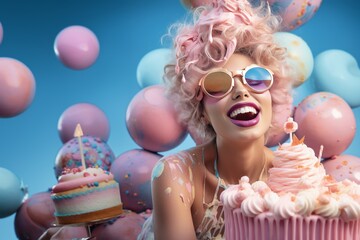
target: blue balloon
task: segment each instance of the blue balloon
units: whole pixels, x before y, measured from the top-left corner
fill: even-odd
[[[151,51],[144,56],[142,58],[139,63],[137,67],[137,81],[140,87],[143,88],[154,85],[163,84],[164,67],[173,59],[173,53],[171,49],[163,48],[159,48],[161,49],[156,49]]]
[[[287,49],[287,62],[292,69],[293,84],[294,88],[299,86],[309,79],[312,73],[314,65],[314,61],[312,52],[308,44],[300,37],[292,33],[286,32],[276,32],[274,35],[274,40],[278,45]]]
[[[332,50],[327,50],[317,55],[315,59],[314,70],[315,85],[318,91],[324,91],[334,93],[342,98],[353,108],[360,106],[360,96],[359,92],[360,86],[360,70],[357,63],[356,59],[350,54],[342,50],[334,49],[330,49]]]
[[[27,197],[27,189],[22,182],[15,174],[8,170],[0,167],[0,218],[4,218],[9,216],[16,212],[16,211]]]

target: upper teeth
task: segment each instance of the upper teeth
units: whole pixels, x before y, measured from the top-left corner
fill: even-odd
[[[254,107],[248,106],[243,107],[235,109],[232,113],[231,111],[230,117],[232,117],[232,118],[239,114],[244,114],[250,112],[256,114],[257,112],[257,111]]]

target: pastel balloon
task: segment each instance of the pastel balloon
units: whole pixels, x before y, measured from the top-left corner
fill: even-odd
[[[167,151],[179,145],[185,138],[187,134],[186,127],[182,124],[179,123],[176,112],[171,101],[164,96],[164,87],[161,85],[153,85],[143,89],[135,95],[128,106],[126,114],[126,125],[129,133],[135,142],[144,149],[155,152]]]
[[[159,48],[161,49],[156,49],[151,51],[142,57],[137,67],[137,81],[140,87],[143,88],[153,85],[161,84],[163,81],[164,69],[166,65],[170,63],[171,59],[173,58],[173,54],[171,49],[163,48]]]
[[[204,6],[208,5],[212,3],[212,0],[181,0],[181,3],[186,7],[191,9],[192,8],[196,8],[200,6]]]
[[[141,149],[132,149],[118,156],[111,166],[110,171],[114,176],[115,180],[119,183],[121,197],[124,208],[138,213],[152,208],[151,181],[151,176],[152,170],[156,163],[162,156],[158,154]]]
[[[1,22],[0,23],[0,45],[2,43],[3,37],[3,28]]]
[[[71,106],[66,109],[61,115],[58,121],[58,127],[57,125],[59,135],[62,142],[65,143],[74,137],[74,132],[77,124],[80,124],[84,134],[89,136],[98,137],[107,142],[110,132],[110,128],[108,119],[103,111],[95,105],[87,103],[79,103]]]
[[[107,171],[109,171],[112,163],[115,159],[114,153],[108,144],[99,138],[90,136],[81,136],[81,143],[86,167],[94,167],[98,166]],[[57,179],[60,176],[63,170],[76,168],[82,166],[81,157],[80,147],[79,143],[78,138],[73,138],[63,145],[58,152],[56,157],[55,164],[55,175]]]
[[[328,174],[332,176],[335,180],[340,181],[347,179],[348,179],[358,184],[360,184],[360,158],[352,155],[348,155],[344,154],[346,155],[334,156],[333,158],[322,161],[322,163],[327,173]]]
[[[286,31],[290,31],[295,29],[301,26],[310,20],[315,14],[318,10],[323,0],[268,0],[269,3],[273,12],[281,16],[283,21],[282,22],[282,30]]]
[[[14,223],[16,235],[20,240],[37,239],[50,227],[55,223],[54,211],[55,211],[53,202],[50,196],[52,192],[49,191],[37,193],[31,196],[23,203],[19,209],[16,214]]]
[[[99,54],[99,43],[97,38],[95,34],[89,29],[85,27],[81,26],[69,26],[58,33],[55,40],[54,47],[55,54],[64,65],[72,69],[78,70],[88,68],[96,61]]]
[[[34,97],[35,91],[35,80],[33,75],[29,68],[21,62],[15,59],[2,57],[0,60],[0,71],[1,75],[0,80],[0,117],[12,117],[18,115],[27,109],[32,102]]]
[[[354,113],[348,104],[340,97],[334,94],[326,92],[319,92],[311,95],[304,99],[297,107],[294,114],[294,119],[299,125],[296,135],[300,138],[305,136],[305,143],[317,153],[318,153],[321,145],[325,146],[324,147],[322,158],[328,158],[336,155],[340,155],[351,143],[355,135],[356,129],[356,123]]]
[[[99,225],[96,225],[92,231],[92,236],[96,237],[96,240],[136,240],[138,235],[141,231],[145,218],[138,214],[131,211],[124,211],[124,214],[118,218]]]
[[[14,173],[9,170],[5,168],[0,167],[0,207],[0,218],[4,218],[9,216],[15,213],[27,196],[27,189],[22,182]]]
[[[341,97],[353,108],[360,106],[360,96],[359,92],[360,86],[360,70],[357,62],[355,58],[350,54],[342,50],[333,49],[322,52],[316,56],[315,61],[314,75],[315,83],[316,88],[320,91],[326,91],[331,92]]]
[[[286,32],[278,32],[274,34],[274,40],[278,45],[287,49],[287,61],[292,69],[293,79],[293,86],[296,87],[300,85],[306,81],[311,75],[314,67],[314,61],[312,52],[310,48],[306,42],[300,37],[292,33]]]

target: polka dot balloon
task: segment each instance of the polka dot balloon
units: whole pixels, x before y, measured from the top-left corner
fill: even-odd
[[[86,167],[90,167],[97,166],[103,169],[108,171],[111,165],[115,158],[114,153],[106,142],[97,137],[83,136],[81,138],[84,156]],[[58,153],[56,157],[55,164],[55,174],[57,179],[61,175],[62,171],[66,168],[76,168],[81,166],[81,157],[79,145],[78,138],[73,138],[62,146]]]

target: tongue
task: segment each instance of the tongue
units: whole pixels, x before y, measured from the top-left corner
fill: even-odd
[[[256,116],[256,114],[251,112],[246,112],[248,113],[238,114],[234,117],[233,118],[233,119],[238,120],[240,120],[245,121],[254,119]]]

